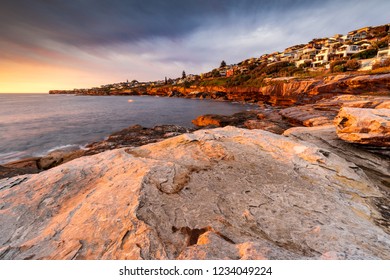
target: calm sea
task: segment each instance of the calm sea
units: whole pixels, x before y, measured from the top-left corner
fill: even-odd
[[[44,155],[50,151],[60,148],[79,147],[91,142],[102,140],[111,133],[135,124],[150,127],[160,124],[174,124],[188,127],[192,126],[191,121],[199,115],[212,113],[229,115],[237,112],[253,108],[253,105],[234,104],[209,100],[198,100],[142,96],[83,96],[36,94],[0,94],[0,164],[27,157]]]

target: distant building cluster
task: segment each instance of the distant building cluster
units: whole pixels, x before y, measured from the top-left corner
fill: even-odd
[[[99,87],[95,87],[83,89],[75,89],[70,91],[70,92],[78,94],[104,95],[113,93],[117,92],[126,93],[131,93],[132,90],[136,88],[152,86],[160,85],[164,85],[166,82],[163,80],[144,82],[139,82],[136,80],[134,80],[130,82],[129,81],[117,83],[102,85]]]
[[[209,78],[217,76],[224,77],[229,77],[238,74],[242,74],[263,63],[271,64],[277,62],[285,61],[295,65],[296,67],[309,68],[328,68],[331,62],[337,60],[350,60],[354,55],[359,59],[365,59],[365,55],[359,56],[355,55],[370,50],[369,61],[365,63],[366,69],[371,66],[374,62],[383,58],[390,57],[390,24],[373,27],[366,27],[352,31],[345,35],[337,34],[329,38],[324,38],[314,39],[307,43],[286,48],[283,52],[275,52],[271,54],[265,54],[257,58],[251,58],[236,64],[224,66],[209,72],[201,74],[201,78]]]
[[[269,66],[281,62],[286,62],[299,68],[312,69],[328,69],[333,61],[348,60],[355,58],[360,61],[359,66],[361,70],[370,70],[375,63],[380,63],[385,59],[390,57],[390,24],[378,26],[362,28],[352,31],[345,35],[337,34],[329,38],[320,38],[314,39],[306,44],[297,45],[287,48],[282,52],[276,52],[269,54],[264,54],[257,58],[250,58],[236,64],[228,65],[223,60],[221,66],[209,72],[198,75],[190,74],[186,75],[184,70],[181,78],[160,80],[145,82],[139,82],[135,80],[118,83],[104,85],[87,89],[76,89],[68,91],[60,91],[63,93],[102,95],[123,93],[124,94],[130,93],[137,88],[153,86],[174,85],[186,85],[199,80],[221,77],[231,77],[237,75],[244,74],[254,69],[260,65],[265,65]],[[52,91],[53,94],[58,91]]]

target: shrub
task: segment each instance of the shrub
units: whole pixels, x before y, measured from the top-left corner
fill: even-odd
[[[213,69],[211,73],[211,76],[214,77],[219,77],[220,75],[219,71],[217,69]]]
[[[264,72],[268,75],[278,72],[283,68],[289,66],[289,62],[288,62],[282,61],[284,62],[277,62],[267,65],[268,66],[264,68]]]
[[[264,73],[264,69],[267,67],[267,63],[265,62],[263,62],[254,69],[254,73],[259,74],[257,75],[262,75],[260,74]]]
[[[287,67],[286,67],[282,69],[278,72],[278,76],[282,76],[286,77],[293,76],[295,72],[302,70],[300,69],[299,69],[295,66],[289,66]]]
[[[382,67],[389,67],[390,65],[390,57],[388,58],[387,58],[384,60],[383,60],[381,64],[382,64]]]
[[[345,71],[344,67],[337,67],[336,69],[336,66],[342,66],[347,62],[344,60],[336,60],[330,63],[330,71],[331,73],[336,72],[343,72]],[[339,71],[343,69],[344,69],[343,71]]]
[[[354,71],[360,68],[360,62],[355,59],[354,59],[347,61],[345,64],[345,66],[346,70],[353,71]]]
[[[338,65],[334,66],[332,73],[333,71],[333,73],[340,72],[344,72],[346,71],[346,67],[345,64],[340,64],[342,65]]]
[[[257,66],[256,64],[250,64],[252,65],[248,65],[250,66],[248,67],[250,71],[255,69]]]
[[[363,51],[362,51],[351,56],[353,57],[350,58],[355,59],[365,59],[372,58],[376,56],[378,51],[377,49],[368,49]]]
[[[311,61],[307,61],[299,65],[299,69],[300,67],[301,69],[310,67],[312,62]]]
[[[183,86],[184,88],[188,88],[193,84],[189,81],[184,81]]]
[[[389,42],[389,38],[390,40],[389,36],[385,36],[387,37],[384,37],[380,40],[379,41],[374,43],[373,45],[378,49],[384,48],[388,46]]]
[[[373,64],[372,69],[373,70],[379,69],[380,68],[389,67],[390,65],[390,58],[386,58],[386,59],[381,61],[377,61],[377,62]]]
[[[377,35],[377,37],[382,38],[386,37],[388,34],[386,31],[383,31]]]
[[[243,83],[250,79],[251,77],[248,75],[242,75],[239,80],[242,84]]]

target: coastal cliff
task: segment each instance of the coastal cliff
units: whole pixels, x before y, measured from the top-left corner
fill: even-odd
[[[339,75],[322,78],[302,79],[282,78],[270,79],[261,87],[241,87],[243,86],[231,87],[212,86],[206,87],[191,87],[187,88],[181,87],[171,87],[151,88],[145,93],[154,95],[188,97],[218,99],[243,102],[265,102],[274,105],[290,106],[295,104],[312,103],[320,99],[334,95],[343,94],[362,94],[383,95],[390,94],[390,74],[383,74],[379,75]]]
[[[0,240],[0,258],[5,259],[390,259],[390,235],[388,219],[388,195],[378,179],[362,169],[362,158],[358,157],[359,165],[352,163],[354,153],[339,155],[336,150],[339,146],[334,127],[327,128],[328,142],[314,140],[319,128],[306,128],[302,131],[285,132],[286,136],[273,134],[265,131],[225,127],[186,134],[156,143],[134,148],[123,148],[77,159],[39,174],[27,175],[0,180],[0,221],[2,225]],[[388,171],[389,162],[379,157],[366,154],[375,175]]]
[[[362,94],[383,95],[390,94],[390,74],[379,74],[375,75],[341,75],[329,76],[322,78],[301,79],[293,78],[278,78],[266,80],[263,86],[259,87],[254,87],[236,86],[232,87],[222,86],[172,86],[138,87],[127,90],[100,91],[96,89],[82,91],[76,90],[65,91],[55,90],[48,92],[51,94],[69,94],[92,95],[146,95],[176,97],[213,99],[240,102],[264,102],[272,105],[285,106],[300,104],[312,103],[320,99],[340,94],[354,94],[358,95]]]

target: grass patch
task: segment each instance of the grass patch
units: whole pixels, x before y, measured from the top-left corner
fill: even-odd
[[[231,79],[229,78],[213,78],[215,79],[204,80],[200,82],[199,81],[199,86],[226,86],[228,81]]]
[[[379,68],[369,71],[369,74],[385,74],[390,73],[390,66],[386,66],[388,67],[383,67]]]

